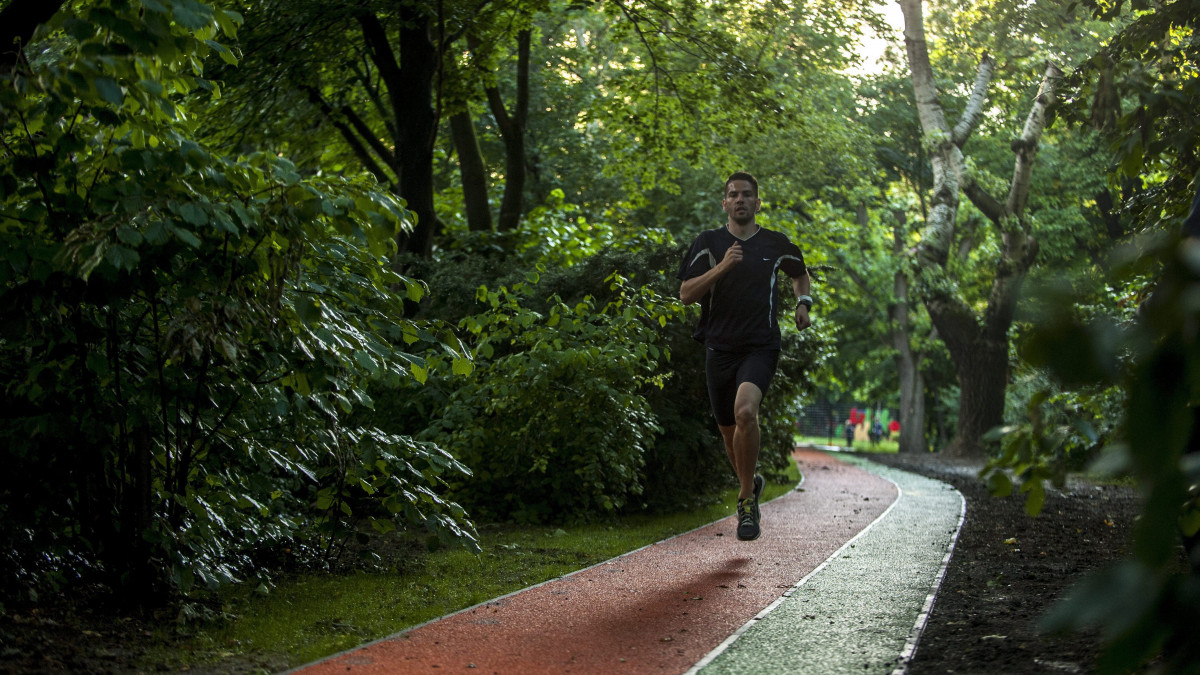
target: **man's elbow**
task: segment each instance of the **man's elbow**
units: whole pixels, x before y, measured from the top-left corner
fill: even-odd
[[[681,286],[679,293],[679,299],[685,306],[693,304],[698,299],[694,297],[693,291],[685,284]]]

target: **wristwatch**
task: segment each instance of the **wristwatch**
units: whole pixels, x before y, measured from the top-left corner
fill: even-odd
[[[797,298],[796,307],[797,309],[800,305],[804,305],[806,308],[810,308],[813,304],[813,300],[811,296],[807,295],[802,295]]]

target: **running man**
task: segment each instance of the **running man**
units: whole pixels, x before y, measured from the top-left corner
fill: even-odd
[[[739,482],[737,538],[748,542],[760,536],[759,498],[764,486],[764,478],[756,472],[760,448],[759,407],[777,366],[781,346],[780,329],[775,315],[781,299],[775,282],[779,270],[790,276],[796,301],[793,320],[800,331],[810,326],[810,278],[800,250],[783,234],[760,227],[755,218],[761,207],[756,179],[748,173],[736,172],[725,183],[722,207],[729,217],[726,226],[702,232],[691,245],[676,275],[681,281],[680,298],[685,305],[701,303],[701,318],[693,336],[707,346],[706,379],[712,408],[728,455]]]

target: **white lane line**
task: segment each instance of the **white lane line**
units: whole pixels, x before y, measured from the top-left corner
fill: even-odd
[[[915,655],[918,643],[926,626],[955,549],[966,516],[966,499],[955,489],[959,495],[961,502],[960,514],[940,569],[931,587],[930,591],[911,631],[900,657],[900,664],[893,670],[892,675],[906,675],[907,669]]]
[[[885,519],[904,497],[903,491],[898,484],[883,476],[878,476],[894,485],[898,492],[897,498],[879,516],[806,575],[758,614],[738,629],[719,645],[711,651],[684,673],[684,675],[694,675],[718,657],[747,631],[781,605],[812,578],[851,547],[858,539],[862,537],[878,523]]]

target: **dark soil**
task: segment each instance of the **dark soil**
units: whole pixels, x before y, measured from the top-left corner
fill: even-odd
[[[1125,556],[1130,545],[1133,521],[1140,508],[1135,490],[1127,486],[1100,485],[1073,478],[1062,490],[1049,489],[1042,512],[1034,519],[1024,512],[1024,494],[1001,499],[990,496],[977,476],[982,464],[950,460],[940,456],[872,455],[873,460],[946,482],[957,488],[967,501],[966,517],[933,611],[908,670],[911,675],[934,673],[1091,673],[1100,648],[1097,634],[1046,636],[1037,631],[1037,622],[1080,578]]]
[[[992,498],[977,477],[979,465],[935,456],[872,455],[871,459],[953,484],[968,502],[966,519],[937,601],[908,672],[914,675],[933,673],[1090,673],[1099,648],[1096,635],[1041,636],[1035,622],[1085,574],[1125,555],[1138,503],[1133,488],[1071,481],[1064,490],[1050,490],[1042,514],[1035,519],[1024,514],[1022,497]],[[251,657],[189,654],[155,639],[155,633],[176,620],[172,613],[134,617],[111,608],[117,605],[99,590],[66,598],[41,599],[34,607],[7,602],[0,614],[0,674],[185,672],[194,673],[253,673],[281,671],[282,664]],[[196,662],[218,662],[219,668],[196,666]]]

